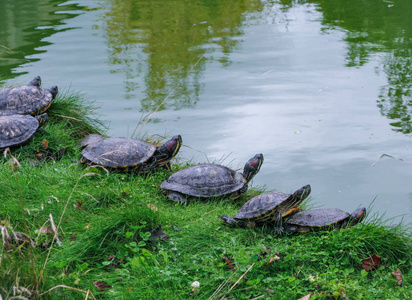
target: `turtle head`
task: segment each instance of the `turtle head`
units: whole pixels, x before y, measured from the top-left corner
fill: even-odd
[[[157,149],[153,157],[154,159],[154,163],[153,161],[151,168],[155,165],[160,165],[158,164],[164,165],[168,163],[179,151],[182,144],[182,138],[180,135],[176,135]]]
[[[263,154],[257,154],[246,163],[244,168],[243,175],[248,183],[259,171],[262,164],[264,160]]]
[[[43,113],[43,114],[36,116],[37,121],[38,119],[39,125],[39,126],[43,126],[47,121],[48,120],[48,116],[47,113]]]
[[[296,204],[299,205],[300,205],[301,202],[308,197],[311,192],[311,187],[310,185],[306,185],[296,191],[294,194],[294,195],[296,198],[298,203]]]
[[[348,225],[353,226],[362,221],[366,216],[366,208],[363,207],[356,210],[356,211],[351,214],[348,223]]]
[[[308,197],[311,191],[311,187],[310,185],[306,185],[301,188],[295,191],[288,199],[288,200],[283,202],[280,206],[283,206],[282,210],[286,212],[281,217],[285,217],[300,211],[299,207],[303,201],[304,200]]]
[[[52,95],[52,99],[56,99],[54,98],[56,97],[58,92],[58,87],[56,86],[54,86],[50,88],[49,91]]]
[[[41,78],[40,76],[36,76],[32,81],[30,81],[28,85],[31,86],[35,86],[39,88],[40,88],[41,84]]]

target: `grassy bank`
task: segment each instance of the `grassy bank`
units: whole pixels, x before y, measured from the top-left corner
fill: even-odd
[[[186,205],[177,205],[163,195],[158,185],[171,174],[162,169],[143,175],[115,173],[102,168],[88,168],[80,162],[79,140],[88,133],[104,131],[103,125],[88,115],[92,108],[76,94],[61,94],[49,110],[50,120],[41,132],[28,144],[1,157],[0,176],[0,225],[34,238],[44,247],[34,247],[27,245],[0,247],[0,295],[5,299],[14,295],[32,299],[56,299],[62,297],[70,299],[189,299],[299,299],[311,293],[310,299],[412,299],[411,278],[411,237],[403,226],[391,227],[378,217],[370,215],[366,221],[350,229],[278,237],[274,237],[270,227],[243,229],[226,227],[217,216],[221,214],[233,215],[258,190],[252,190],[237,200],[192,201]],[[362,267],[362,259],[378,254],[382,260],[377,269],[367,272]],[[398,268],[402,274],[403,284],[397,286],[397,279],[392,275]],[[53,223],[58,227],[58,241],[50,246],[53,236]],[[167,237],[150,233],[160,226]],[[185,167],[185,162],[174,162],[174,170]],[[195,280],[201,284],[197,289],[190,286]]]

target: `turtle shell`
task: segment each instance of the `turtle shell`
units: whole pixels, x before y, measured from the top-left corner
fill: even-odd
[[[246,219],[252,221],[263,222],[272,221],[273,215],[272,213],[276,210],[278,210],[282,216],[290,211],[291,205],[287,205],[288,203],[293,204],[294,197],[292,194],[288,194],[279,192],[274,192],[272,193],[267,193],[259,195],[251,199],[243,205],[239,212],[234,216],[234,219],[242,220]]]
[[[80,143],[80,145],[83,149],[84,148],[90,144],[96,143],[101,141],[105,139],[104,137],[98,134],[89,134],[88,136],[83,139]]]
[[[82,154],[85,158],[93,163],[113,168],[124,168],[141,166],[143,167],[153,155],[156,150],[155,146],[139,139],[117,137],[109,138],[89,144],[86,148],[83,149]]]
[[[7,116],[0,116],[0,148],[4,148],[21,144],[29,140],[34,134],[37,130],[39,126],[39,121],[35,117],[28,115],[11,115]]]
[[[335,225],[349,218],[350,214],[339,209],[333,208],[328,209],[315,209],[306,211],[302,211],[295,214],[290,218],[286,222],[286,224],[302,226],[311,227],[320,227],[318,228],[326,227],[331,225]]]
[[[215,164],[199,164],[179,171],[170,176],[167,180],[162,183],[160,187],[168,190],[175,191],[187,195],[197,197],[208,197],[219,196],[234,193],[243,189],[247,189],[247,185],[246,180],[242,174],[224,166]]]
[[[0,88],[0,115],[27,114],[39,114],[47,110],[51,104],[53,97],[52,93],[46,89],[42,89],[36,86],[19,86],[21,87],[8,88],[4,87]]]

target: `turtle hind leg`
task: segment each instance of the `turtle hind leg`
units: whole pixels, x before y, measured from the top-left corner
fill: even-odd
[[[220,218],[226,223],[230,225],[237,225],[238,223],[239,222],[234,219],[228,216],[224,215],[219,215]]]
[[[169,196],[170,199],[179,203],[186,203],[186,197],[185,195],[178,192],[173,192],[175,191],[171,192],[170,192],[168,196]]]

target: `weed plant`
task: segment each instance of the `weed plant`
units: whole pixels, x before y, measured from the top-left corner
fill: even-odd
[[[311,299],[411,299],[411,260],[412,246],[410,232],[400,224],[394,227],[378,216],[369,216],[367,220],[352,228],[332,231],[275,237],[271,225],[246,229],[227,227],[217,216],[221,214],[234,215],[244,203],[263,189],[253,189],[236,201],[229,199],[204,201],[193,200],[184,205],[177,204],[166,197],[158,186],[171,174],[163,168],[146,174],[124,174],[97,167],[88,167],[80,162],[81,150],[78,144],[82,137],[90,133],[104,133],[104,125],[90,115],[92,107],[77,94],[65,93],[59,97],[49,110],[50,120],[28,145],[14,149],[0,160],[0,226],[12,226],[14,232],[22,232],[32,237],[40,236],[39,242],[52,240],[39,229],[52,217],[58,228],[58,236],[62,244],[55,243],[50,247],[32,247],[26,244],[10,249],[0,248],[0,295],[5,299],[15,297],[22,299],[84,299],[88,298],[117,299],[299,299],[311,293]],[[362,260],[374,254],[381,256],[382,262],[378,269],[367,272],[362,268]],[[160,226],[168,239],[151,239],[151,232]],[[400,268],[403,275],[403,284],[399,286],[391,273]],[[187,165],[173,161],[174,172]],[[198,288],[190,286],[195,280],[201,284]]]

